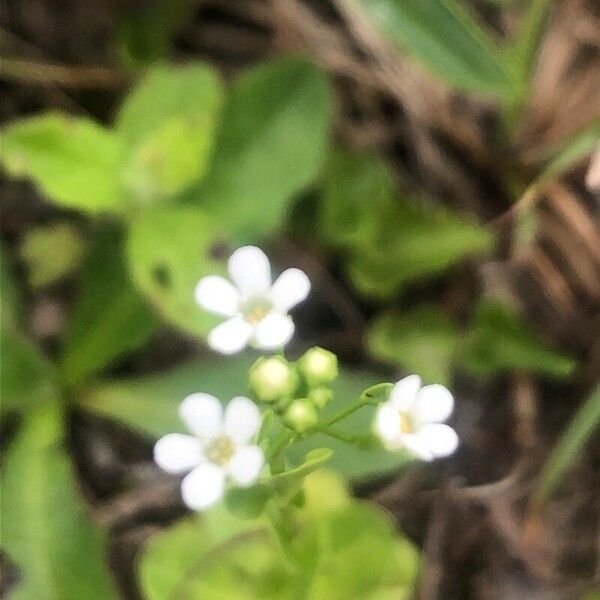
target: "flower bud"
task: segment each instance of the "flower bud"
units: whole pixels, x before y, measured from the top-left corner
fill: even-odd
[[[315,408],[311,402],[305,399],[293,401],[287,410],[284,416],[284,422],[292,429],[299,433],[305,432],[306,430],[318,423],[318,416]]]
[[[315,347],[308,350],[298,361],[298,366],[302,374],[305,378],[309,387],[316,387],[330,383],[337,378],[338,374],[337,358],[335,354],[331,352],[318,347]]]
[[[310,391],[308,397],[311,402],[319,409],[324,408],[333,398],[333,392],[331,389],[323,387],[319,387]]]
[[[261,401],[271,403],[290,395],[295,389],[297,385],[297,375],[294,370],[284,358],[275,356],[274,357],[262,358],[255,362],[251,368],[249,374],[249,384],[257,399]]]

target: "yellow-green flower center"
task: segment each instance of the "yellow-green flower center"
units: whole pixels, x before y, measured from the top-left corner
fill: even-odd
[[[219,436],[211,442],[205,450],[205,454],[209,461],[217,465],[223,466],[229,462],[235,451],[235,443],[229,436]]]
[[[413,426],[412,421],[406,413],[401,412],[399,413],[400,427],[400,432],[404,434],[413,433]]]
[[[272,303],[265,299],[259,298],[261,299],[252,299],[247,301],[244,305],[242,311],[244,317],[247,322],[253,325],[258,323],[272,311],[273,307]]]

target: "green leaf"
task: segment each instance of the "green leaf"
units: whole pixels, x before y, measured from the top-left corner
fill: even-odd
[[[118,137],[91,120],[52,113],[20,120],[10,125],[3,131],[3,164],[12,177],[32,179],[49,199],[65,207],[86,212],[96,213],[122,210],[126,200],[121,182],[121,165],[125,157],[123,145]]]
[[[99,600],[116,598],[105,561],[105,537],[88,519],[78,497],[72,465],[64,450],[65,441],[61,418],[54,403],[50,403],[30,413],[25,417],[17,438],[9,448],[2,470],[1,537],[2,547],[21,571],[21,579],[10,596],[11,600],[79,600],[90,597]]]
[[[2,413],[11,410],[25,410],[53,396],[55,388],[55,375],[53,365],[46,359],[35,345],[8,323],[4,323],[4,312],[3,322],[0,328],[0,354],[3,358],[0,362],[0,409]]]
[[[395,187],[390,170],[380,159],[362,154],[336,151],[330,157],[325,171],[326,175],[323,182],[322,207],[320,217],[320,228],[323,236],[330,242],[350,247],[358,243],[368,243],[376,233],[376,226],[380,209],[390,207],[395,193]]]
[[[404,50],[449,84],[459,89],[503,96],[512,93],[512,74],[508,71],[500,49],[490,34],[467,9],[465,5],[455,0],[361,0],[362,5],[375,24]]]
[[[577,460],[585,445],[591,438],[600,426],[600,384],[591,393],[562,434],[546,463],[539,478],[539,483],[533,499],[537,502],[543,502],[559,484],[561,479]]]
[[[200,391],[210,393],[225,402],[244,391],[248,370],[256,359],[255,355],[249,353],[237,357],[219,358],[187,364],[165,373],[149,377],[101,384],[88,390],[80,399],[81,404],[87,409],[107,417],[113,418],[139,431],[157,437],[172,432],[186,432],[177,412],[179,404],[189,394]],[[301,463],[306,453],[315,448],[330,448],[334,450],[334,455],[329,463],[330,467],[355,478],[393,471],[406,463],[408,459],[405,455],[391,453],[383,450],[364,451],[320,433],[295,445],[290,452],[292,460],[297,463]],[[378,378],[371,374],[343,371],[334,385],[335,398],[325,411],[325,415],[334,414],[358,398],[365,388],[378,382]],[[354,434],[363,435],[370,428],[374,415],[374,407],[366,406],[341,422],[339,428]]]
[[[124,102],[115,122],[115,129],[129,147],[126,169],[126,182],[140,200],[146,202],[154,200],[158,197],[173,195],[202,178],[207,168],[213,144],[214,132],[222,105],[223,94],[216,72],[206,65],[192,64],[179,67],[170,66],[156,67],[148,71]]]
[[[483,376],[496,374],[511,370],[520,370],[558,378],[570,376],[577,365],[576,361],[547,347],[539,341],[534,331],[514,313],[502,304],[492,301],[482,301],[477,309],[473,329],[466,342],[466,346],[459,355],[466,368],[477,375]]]
[[[69,275],[77,269],[82,259],[85,248],[85,243],[78,230],[67,222],[59,222],[27,231],[20,248],[20,255],[23,261],[27,264],[29,284],[33,287],[42,287],[53,283]]]
[[[226,238],[202,210],[192,207],[175,208],[158,208],[147,211],[131,224],[127,249],[128,258],[132,277],[139,290],[153,303],[166,320],[184,330],[201,337],[205,336],[211,328],[219,322],[218,318],[199,307],[194,300],[194,288],[202,276],[225,274],[225,265],[213,258],[212,253]]]
[[[196,197],[237,241],[259,240],[281,225],[287,214],[294,195],[313,181],[319,171],[327,145],[331,105],[331,96],[326,76],[308,62],[293,58],[283,58],[261,65],[239,77],[226,103],[211,168],[205,184]]]
[[[17,327],[20,317],[20,295],[12,276],[11,267],[8,263],[4,246],[0,244],[0,296],[1,322],[2,326]]]
[[[291,488],[295,488],[299,486],[304,478],[311,473],[320,468],[331,459],[333,452],[330,448],[317,448],[310,451],[305,455],[302,463],[283,472],[272,476],[264,480],[265,484],[271,486],[281,494],[288,492]]]
[[[159,324],[152,312],[131,284],[123,261],[122,236],[118,230],[108,228],[99,231],[83,267],[79,288],[79,294],[68,329],[61,361],[61,368],[66,381],[72,385],[78,384],[90,375],[107,366],[126,353],[142,346],[156,330]]]
[[[234,515],[240,518],[247,519],[253,519],[257,518],[262,514],[264,509],[272,494],[268,486],[260,483],[247,488],[232,487],[226,492],[225,502],[228,510]]]
[[[459,340],[457,331],[448,317],[436,306],[424,305],[404,315],[385,314],[380,316],[371,324],[367,336],[367,346],[375,357],[401,367],[404,371],[418,374],[427,382],[448,385],[450,381],[450,370]]]

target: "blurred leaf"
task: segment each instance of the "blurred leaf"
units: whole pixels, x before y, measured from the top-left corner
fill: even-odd
[[[403,371],[420,375],[428,383],[440,383],[448,386],[450,379],[450,369],[459,341],[457,331],[448,317],[437,307],[430,305],[424,305],[412,311],[401,315],[385,314],[380,316],[372,323],[367,336],[367,345],[375,357],[401,367]]]
[[[29,284],[33,287],[42,287],[53,283],[70,274],[77,269],[82,259],[85,248],[85,243],[78,230],[67,222],[59,222],[27,231],[20,248],[20,255],[22,259],[28,266],[28,276]]]
[[[302,463],[283,472],[272,476],[265,480],[265,484],[273,487],[281,494],[286,493],[292,488],[299,487],[306,476],[320,468],[332,458],[332,450],[328,448],[317,448],[308,452],[304,457]]]
[[[80,600],[84,598],[99,600],[116,598],[105,561],[104,551],[105,537],[88,519],[78,497],[72,465],[64,450],[65,442],[61,419],[55,405],[51,403],[32,411],[25,417],[17,438],[10,446],[2,468],[1,539],[3,548],[21,570],[21,579],[9,596],[11,600]]]
[[[226,494],[225,501],[227,508],[234,516],[245,519],[254,519],[259,517],[262,513],[267,503],[271,497],[272,493],[268,486],[260,483],[247,488],[234,487],[229,489]]]
[[[159,59],[167,57],[172,36],[184,25],[186,18],[190,16],[192,5],[188,0],[172,0],[165,2],[155,0],[144,5],[144,9],[140,10],[138,6],[125,4],[120,7],[123,11],[119,20],[117,37],[120,51],[126,62],[135,65],[141,65],[150,64]]]
[[[561,436],[548,459],[540,476],[539,483],[534,498],[538,502],[543,502],[549,496],[559,483],[562,478],[577,460],[585,445],[600,426],[600,385],[597,385],[585,402],[580,408]]]
[[[9,326],[16,327],[20,318],[20,297],[7,261],[4,247],[0,244],[0,314],[2,327]]]
[[[101,415],[115,419],[137,430],[156,437],[172,432],[186,432],[179,418],[177,409],[182,400],[191,393],[200,391],[210,393],[224,401],[242,393],[246,384],[248,370],[256,358],[253,354],[248,353],[238,357],[218,358],[184,365],[165,373],[149,377],[97,385],[79,399],[84,407]],[[358,478],[392,471],[407,463],[408,459],[405,455],[391,453],[384,450],[364,451],[320,433],[295,445],[290,452],[291,459],[299,464],[307,452],[316,448],[332,448],[335,454],[327,465],[350,477]],[[372,374],[343,372],[333,386],[336,396],[333,402],[327,407],[326,414],[333,414],[358,398],[364,389],[378,382],[378,378]],[[374,408],[368,405],[342,421],[339,426],[350,433],[363,435],[370,428],[374,415]]]
[[[479,306],[476,313],[472,331],[460,356],[465,367],[477,375],[483,376],[495,374],[511,370],[519,370],[546,375],[552,377],[568,377],[578,365],[573,359],[548,348],[538,340],[534,330],[514,313],[500,303],[492,301],[482,301]]]
[[[126,181],[139,198],[145,201],[154,199],[158,196],[173,195],[204,175],[213,145],[214,132],[221,109],[223,94],[218,78],[214,70],[205,65],[193,64],[179,67],[170,66],[156,67],[147,72],[123,103],[115,123],[116,130],[129,146],[129,160],[126,166]]]
[[[351,245],[368,241],[375,235],[374,228],[377,222],[380,207],[390,205],[396,192],[390,169],[380,159],[362,154],[336,151],[330,157],[325,171],[326,175],[323,184],[321,219],[320,228],[324,237],[330,242],[343,245]]]
[[[121,165],[125,156],[124,149],[119,138],[91,120],[51,113],[16,121],[5,129],[2,136],[3,164],[12,177],[32,179],[49,199],[68,208],[94,213],[122,210],[125,198],[121,183]]]
[[[210,171],[205,184],[198,193],[198,201],[209,210],[236,240],[246,241],[259,239],[272,232],[281,225],[288,212],[293,195],[312,182],[318,173],[326,150],[331,109],[331,96],[326,76],[307,61],[284,57],[259,66],[242,75],[237,81],[226,103]]]
[[[225,240],[220,231],[201,209],[191,207],[149,209],[131,225],[127,251],[130,268],[133,279],[139,289],[169,322],[200,337],[204,337],[220,320],[197,305],[194,298],[194,289],[201,277],[208,275],[225,273],[225,265],[212,257],[213,249]]]
[[[111,228],[99,231],[83,267],[79,288],[79,296],[72,315],[63,349],[61,364],[63,375],[70,385],[76,385],[95,372],[105,367],[126,353],[142,346],[159,326],[158,320],[131,284],[123,260],[122,237],[119,231]]]
[[[483,253],[491,249],[493,242],[492,234],[474,221],[460,217],[439,206],[416,205],[415,200],[404,200],[382,210],[377,216],[377,227],[369,243],[355,249],[348,267],[349,276],[360,291],[367,295],[379,298],[389,297],[408,281],[426,279],[439,274],[470,255]]]
[[[460,89],[505,96],[512,92],[512,74],[508,71],[500,49],[488,31],[477,21],[464,4],[454,0],[360,0],[366,12],[377,26],[394,41],[446,82]]]
[[[55,377],[53,365],[45,358],[37,347],[7,322],[6,324],[2,314],[3,321],[0,330],[0,353],[1,357],[0,366],[0,411],[3,413],[10,410],[24,410],[51,397],[55,390]]]

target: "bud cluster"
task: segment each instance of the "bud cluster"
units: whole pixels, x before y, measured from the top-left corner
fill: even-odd
[[[330,386],[338,375],[337,356],[331,352],[317,347],[309,349],[298,361],[291,362],[280,356],[263,357],[257,360],[251,368],[249,374],[249,386],[254,397],[257,401],[271,404],[275,412],[280,415],[286,425],[299,433],[303,433],[318,423],[318,411],[324,408],[334,397]]]

